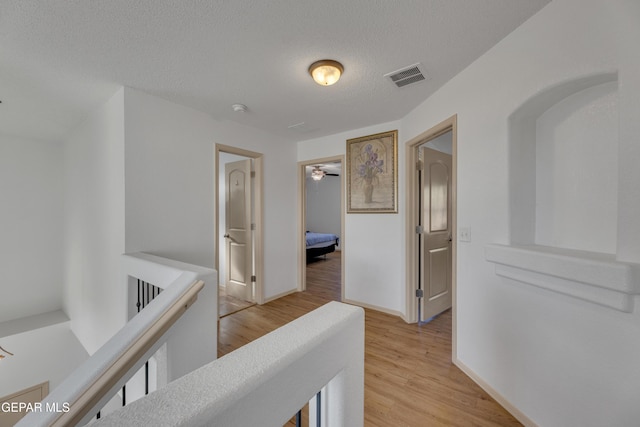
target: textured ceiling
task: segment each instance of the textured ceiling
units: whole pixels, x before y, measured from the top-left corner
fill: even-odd
[[[403,116],[550,1],[546,0],[272,0],[268,1],[124,0],[0,0],[0,129],[2,133],[49,140],[61,139],[92,108],[102,103],[121,85],[132,87],[211,114],[216,119],[234,121],[276,134],[286,141],[303,140],[397,119]],[[346,67],[343,78],[333,87],[315,85],[306,70],[313,61],[328,58],[338,60]],[[400,89],[391,84],[384,74],[420,62],[429,79]],[[248,105],[248,113],[235,113],[230,106],[235,103]],[[304,122],[292,130],[287,127]]]

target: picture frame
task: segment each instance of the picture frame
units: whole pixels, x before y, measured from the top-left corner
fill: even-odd
[[[397,166],[397,130],[394,130],[346,140],[347,213],[397,213],[398,193]]]

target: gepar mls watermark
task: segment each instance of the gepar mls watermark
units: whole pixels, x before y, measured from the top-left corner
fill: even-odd
[[[47,402],[43,404],[42,402],[2,402],[0,405],[0,412],[7,413],[41,412],[46,412],[65,413],[70,411],[70,405],[67,401],[62,403],[56,402]]]

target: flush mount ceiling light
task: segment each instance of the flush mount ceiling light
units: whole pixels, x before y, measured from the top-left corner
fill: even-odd
[[[343,65],[336,61],[326,59],[328,60],[323,60],[317,61],[310,65],[309,70],[308,70],[314,81],[320,85],[325,86],[331,85],[337,82],[344,70]]]

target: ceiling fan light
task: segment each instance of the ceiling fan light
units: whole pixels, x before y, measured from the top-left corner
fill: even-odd
[[[315,82],[323,86],[333,85],[339,80],[344,70],[343,66],[339,62],[332,60],[321,60],[313,63],[309,68],[309,72]]]
[[[311,174],[311,178],[316,181],[322,180],[325,175],[325,172],[320,169],[320,168],[316,166],[312,171]]]
[[[1,353],[4,353],[8,355],[13,356],[14,354],[6,350],[0,346],[0,356],[0,360],[5,358],[5,355]]]

